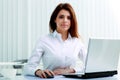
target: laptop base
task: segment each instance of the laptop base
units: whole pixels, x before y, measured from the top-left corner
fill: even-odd
[[[85,79],[90,78],[94,78],[107,77],[112,76],[118,73],[116,72],[118,71],[108,71],[104,72],[96,72],[90,73],[86,73],[83,75],[62,75],[68,78],[78,78]]]

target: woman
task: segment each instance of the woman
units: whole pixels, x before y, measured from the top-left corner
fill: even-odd
[[[78,33],[78,29],[76,17],[75,13],[72,7],[69,3],[60,3],[55,9],[52,14],[50,20],[49,24],[50,26],[50,34],[49,34],[45,36],[40,38],[34,50],[32,55],[29,59],[27,64],[25,66],[24,71],[26,75],[34,75],[42,78],[46,78],[45,72],[46,73],[49,75],[59,75],[67,73],[72,73],[79,72],[83,70],[84,70],[84,65],[86,54],[86,50],[80,39],[80,37]],[[76,62],[78,57],[80,58],[81,62],[83,62],[82,66],[78,68],[76,66]],[[43,70],[36,67],[38,66],[42,58],[44,68]]]

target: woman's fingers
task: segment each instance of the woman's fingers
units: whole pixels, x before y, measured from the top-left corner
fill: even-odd
[[[41,75],[42,73],[42,78],[47,78],[46,73],[45,75],[45,71],[42,71]]]
[[[54,76],[55,74],[50,70],[46,70],[43,72],[45,72],[50,76]]]
[[[50,70],[41,70],[37,72],[37,76],[39,76],[41,78],[47,78],[47,75],[45,74],[48,74],[48,76],[54,76],[55,74]]]
[[[56,75],[52,72],[54,71],[49,71],[49,72],[51,75],[52,76]]]
[[[46,78],[46,76],[43,70],[41,70],[36,74],[41,78]]]

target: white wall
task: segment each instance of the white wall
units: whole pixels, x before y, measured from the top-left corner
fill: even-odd
[[[77,16],[79,28],[79,32],[83,38],[86,46],[87,46],[89,36],[90,37],[110,38],[119,38],[120,40],[120,15],[119,17],[120,11],[120,7],[119,5],[120,1],[118,0],[0,0],[0,61],[10,61],[18,59],[27,58],[30,56],[33,48],[37,39],[42,35],[49,33],[49,19],[52,12],[58,3],[63,2],[67,2],[71,3],[71,4],[75,10]]]
[[[10,61],[23,58],[27,58],[26,57],[28,54],[28,43],[27,45],[28,39],[28,32],[27,34],[28,30],[28,23],[27,19],[28,19],[27,13],[28,15],[27,3],[28,5],[27,1],[23,0],[0,0],[0,61]]]

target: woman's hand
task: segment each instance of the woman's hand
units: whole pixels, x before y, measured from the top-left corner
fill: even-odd
[[[55,75],[59,75],[69,73],[75,73],[75,70],[71,68],[60,68],[53,70],[53,71]]]
[[[48,77],[44,74],[46,73],[50,76],[54,76],[55,74],[50,70],[42,70],[38,69],[37,71],[36,69],[35,75],[41,78],[46,78]]]

